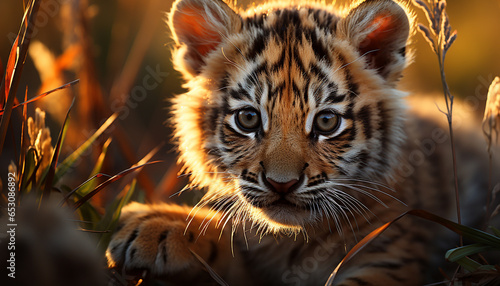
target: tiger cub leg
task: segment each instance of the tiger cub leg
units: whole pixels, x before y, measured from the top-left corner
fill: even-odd
[[[188,277],[194,281],[198,281],[204,277],[210,279],[205,268],[195,254],[210,266],[218,275],[230,280],[233,275],[242,275],[241,256],[233,257],[231,250],[231,233],[216,227],[219,215],[206,209],[201,209],[193,215],[188,218],[191,208],[171,204],[147,205],[132,203],[123,209],[119,226],[110,243],[106,254],[109,266],[130,273],[140,273],[146,271],[151,277]],[[190,273],[185,276],[181,273]]]

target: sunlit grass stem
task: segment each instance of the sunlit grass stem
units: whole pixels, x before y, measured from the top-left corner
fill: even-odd
[[[456,157],[456,153],[454,141],[453,122],[453,108],[454,96],[450,92],[445,73],[444,68],[444,63],[445,57],[441,50],[438,50],[437,56],[438,56],[440,71],[441,78],[447,110],[445,114],[447,118],[450,136],[450,142],[452,154],[453,166],[454,181],[455,187],[455,194],[457,213],[457,222],[461,225],[461,215],[460,200],[458,184],[457,166]],[[463,239],[460,235],[460,245],[463,246]]]
[[[456,153],[455,149],[453,127],[453,107],[454,97],[451,93],[447,82],[444,67],[445,57],[448,50],[456,39],[457,35],[456,31],[452,31],[448,16],[446,12],[446,0],[436,0],[430,1],[430,7],[423,0],[414,0],[415,5],[419,6],[424,12],[429,22],[429,27],[419,24],[418,28],[437,56],[439,65],[441,78],[446,106],[446,112],[440,110],[447,118],[449,130],[453,164],[453,172],[455,188],[455,197],[457,209],[457,222],[461,225],[460,195],[459,197],[457,170]],[[463,246],[463,239],[460,235],[460,245]]]

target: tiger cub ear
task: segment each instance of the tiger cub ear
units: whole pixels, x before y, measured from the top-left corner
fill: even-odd
[[[406,11],[398,4],[390,0],[366,0],[358,6],[350,11],[348,15],[339,24],[339,30],[358,50],[360,54],[365,58],[369,68],[373,68],[389,82],[397,81],[406,65],[406,48],[410,30],[410,23]]]
[[[178,68],[187,76],[196,76],[204,65],[208,54],[216,49],[223,39],[229,35],[240,30],[242,23],[241,17],[234,12],[229,6],[220,0],[177,0],[173,5],[172,9],[169,15],[169,26],[178,47],[174,61]]]

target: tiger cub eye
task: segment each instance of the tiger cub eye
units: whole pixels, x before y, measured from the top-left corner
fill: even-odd
[[[260,116],[257,110],[256,110],[252,108],[247,108],[245,109],[239,110],[236,115],[236,122],[239,128],[246,132],[250,132],[255,131],[260,127]]]
[[[316,131],[323,134],[327,133],[331,133],[337,130],[340,124],[340,120],[339,116],[335,113],[331,111],[322,111],[316,115],[314,123]]]

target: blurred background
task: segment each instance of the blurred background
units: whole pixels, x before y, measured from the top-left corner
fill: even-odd
[[[180,169],[176,164],[176,155],[171,142],[171,130],[168,125],[169,97],[183,92],[180,75],[172,69],[170,51],[173,44],[165,20],[173,0],[43,0],[37,19],[37,29],[31,44],[18,91],[27,90],[28,99],[79,78],[79,84],[50,95],[28,106],[28,116],[34,116],[36,106],[47,112],[46,120],[51,132],[52,142],[55,142],[71,100],[76,97],[67,137],[62,150],[62,158],[70,154],[100,127],[112,113],[118,112],[119,118],[110,131],[106,131],[92,149],[64,179],[63,183],[72,189],[88,178],[106,139],[112,138],[103,172],[114,174],[134,164],[153,149],[161,147],[153,159],[164,162],[145,169],[139,177],[139,188],[145,191],[141,200],[169,200],[186,182],[184,177],[178,177]],[[469,1],[465,0],[449,0],[448,11],[452,27],[458,31],[458,38],[447,55],[446,64],[446,75],[453,94],[464,99],[472,112],[482,113],[489,85],[495,76],[500,75],[500,0]],[[409,67],[401,84],[402,88],[414,94],[443,94],[436,57],[421,35],[417,33],[413,38],[413,47],[416,51],[414,63]],[[21,23],[24,9],[23,0],[0,0],[0,60],[4,69],[12,43]],[[0,163],[1,175],[5,174],[8,163],[18,157],[19,134],[11,132],[19,132],[19,113],[14,111],[11,130]],[[120,187],[116,186],[104,191],[93,199],[98,206],[116,195]],[[180,200],[193,204],[201,194],[193,192],[181,196]],[[241,8],[250,7],[254,2],[239,0],[236,5]],[[415,8],[418,16],[417,21],[427,24],[425,16]],[[18,92],[18,100],[23,101],[24,93]],[[350,1],[336,1],[339,6]]]

